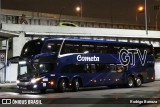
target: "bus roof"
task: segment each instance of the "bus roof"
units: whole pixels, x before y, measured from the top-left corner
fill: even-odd
[[[146,46],[151,46],[151,44],[143,43],[138,43],[124,42],[113,41],[105,40],[99,40],[87,39],[83,39],[69,38],[47,38],[45,39],[46,41],[51,40],[60,40],[71,41],[75,41],[79,42],[77,41],[81,42],[79,41],[84,42],[91,42],[96,43],[94,42],[103,43],[109,43],[118,44],[116,43],[121,44],[123,45],[124,44],[128,45],[126,44],[131,45],[142,45],[140,46],[144,45],[142,46],[146,45],[144,46],[148,45]]]

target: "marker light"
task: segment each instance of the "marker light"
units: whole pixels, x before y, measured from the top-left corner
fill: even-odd
[[[35,83],[41,79],[42,78],[33,78],[31,81],[31,83]]]
[[[54,82],[52,81],[49,83],[52,85],[54,85]]]

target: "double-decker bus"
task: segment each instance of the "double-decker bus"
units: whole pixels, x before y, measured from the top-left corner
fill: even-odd
[[[153,47],[152,45],[139,43],[133,43],[121,42],[102,40],[80,39],[60,38],[47,38],[41,39],[32,40],[26,43],[23,48],[21,53],[19,62],[18,66],[18,70],[17,87],[20,92],[25,91],[35,91],[44,92],[48,89],[56,89],[57,91],[64,92],[66,88],[70,88],[74,91],[78,91],[80,87],[104,86],[113,87],[122,85],[129,87],[141,87],[142,83],[151,82],[155,80],[154,60]]]

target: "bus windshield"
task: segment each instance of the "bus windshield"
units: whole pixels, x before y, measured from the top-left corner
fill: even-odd
[[[40,40],[36,40],[29,42],[25,44],[22,50],[21,56],[23,57],[30,56],[38,54],[40,54],[43,44],[44,43]]]
[[[27,65],[19,65],[19,75],[30,74],[39,73],[43,73],[52,72],[56,64],[54,63],[45,63],[37,64],[39,63],[34,63],[33,66]]]

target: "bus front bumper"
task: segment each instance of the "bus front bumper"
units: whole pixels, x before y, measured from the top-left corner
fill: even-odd
[[[47,83],[37,83],[33,84],[29,83],[30,84],[17,84],[17,88],[18,90],[29,91],[37,91],[47,89],[54,89],[55,87],[55,85],[51,85]]]

